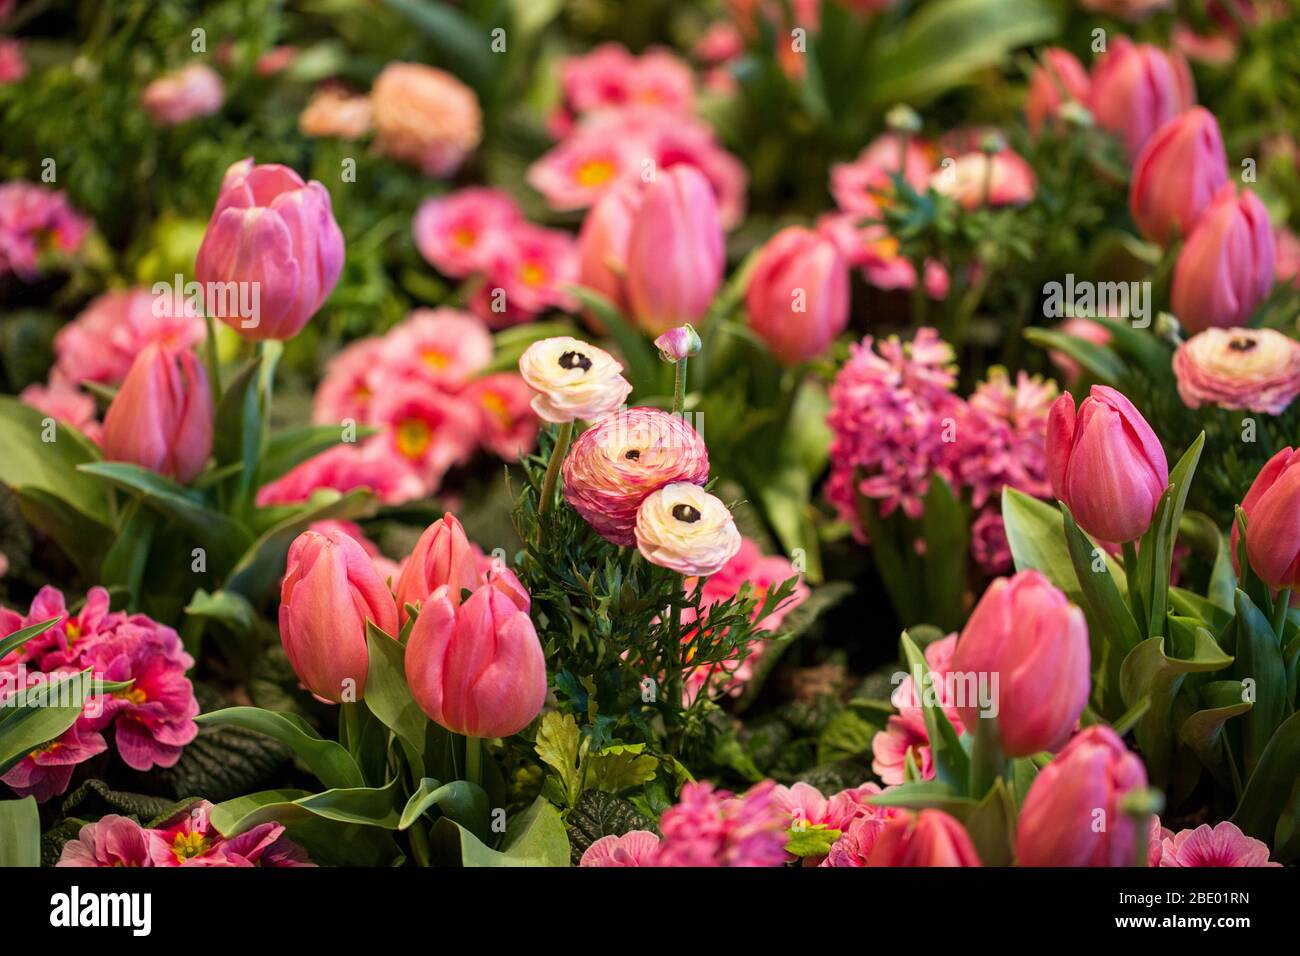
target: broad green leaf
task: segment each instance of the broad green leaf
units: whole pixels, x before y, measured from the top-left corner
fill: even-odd
[[[489,32],[463,11],[452,6],[427,0],[383,0],[385,5],[403,15],[438,53],[440,63],[447,66],[457,76],[482,93],[492,84],[495,56],[491,53]]]
[[[1026,328],[1023,334],[1027,341],[1046,350],[1059,351],[1072,358],[1102,384],[1117,385],[1128,371],[1124,362],[1110,347],[1091,342],[1063,332],[1039,327]]]
[[[132,499],[127,503],[116,535],[101,564],[98,579],[105,587],[121,586],[127,590],[129,607],[137,608],[156,528],[162,519],[156,512],[143,506],[140,499]]]
[[[239,593],[223,590],[219,590],[210,594],[205,590],[200,588],[194,594],[185,610],[187,614],[218,621],[237,634],[250,634],[256,625],[256,613],[245,597]]]
[[[1246,699],[1240,681],[1216,681],[1204,685],[1199,692],[1200,700],[1205,709],[1196,710],[1184,720],[1179,729],[1179,739],[1225,786],[1240,789],[1241,781],[1232,779],[1236,774],[1235,767],[1227,766],[1222,730],[1227,721],[1250,710],[1252,703]]]
[[[1273,845],[1278,822],[1300,779],[1300,713],[1294,713],[1277,728],[1260,756],[1254,773],[1250,775],[1243,796],[1231,820],[1246,833]]]
[[[244,431],[244,418],[251,407],[256,414],[256,394],[261,357],[259,356],[244,365],[234,377],[227,382],[216,410],[214,427],[213,455],[218,467],[243,461],[242,439]]]
[[[32,486],[16,486],[11,489],[24,518],[34,527],[40,530],[51,538],[84,576],[109,584],[100,577],[101,563],[112,542],[113,532],[109,527],[89,518],[65,500],[43,489]]]
[[[544,798],[539,797],[527,810],[510,821],[500,850],[492,850],[466,829],[447,817],[441,818],[432,828],[431,837],[438,845],[445,862],[470,867],[500,867],[541,866],[564,867],[569,865],[569,847],[567,834],[559,812]]]
[[[304,762],[324,785],[332,790],[362,788],[364,783],[360,771],[350,754],[339,744],[321,737],[296,715],[272,712],[253,707],[239,706],[199,715],[195,720],[200,724],[228,724],[263,733],[282,743]]]
[[[29,641],[42,634],[59,623],[64,618],[57,617],[34,624],[11,633],[0,639],[0,660]]]
[[[825,823],[809,825],[805,823],[801,826],[790,828],[787,833],[786,852],[800,858],[814,858],[825,857],[829,852],[830,848],[841,836],[841,830],[829,828]]]
[[[57,738],[72,726],[81,715],[86,700],[95,688],[90,667],[82,671],[23,690],[23,703],[15,706],[11,698],[6,707],[0,707],[0,775],[4,774],[15,764],[32,751]]]
[[[582,763],[584,747],[574,715],[552,711],[543,716],[536,736],[535,749],[541,761],[555,771],[568,806],[573,806],[582,790]]]
[[[1253,689],[1253,707],[1243,716],[1242,733],[1243,773],[1248,777],[1252,774],[1275,730],[1287,715],[1287,677],[1278,639],[1273,631],[1272,624],[1243,591],[1236,591],[1235,660],[1233,675]]]
[[[20,799],[0,801],[0,867],[40,867],[40,841],[41,833],[39,811],[35,800],[31,796]]]
[[[343,428],[337,424],[296,426],[279,431],[270,436],[261,463],[259,478],[262,483],[268,483],[281,477],[303,462],[341,443],[344,437]],[[374,427],[358,425],[355,434],[356,440],[361,441],[379,431]]]
[[[369,663],[364,700],[365,704],[383,724],[399,737],[407,749],[408,758],[415,758],[422,764],[428,720],[414,700],[406,680],[404,660],[405,649],[396,639],[367,621],[367,640],[369,651]]]
[[[652,755],[643,754],[644,743],[625,745],[613,745],[587,757],[586,782],[589,787],[616,794],[640,785],[655,777],[659,761]]]
[[[482,787],[464,780],[443,784],[432,778],[424,777],[401,813],[398,829],[405,830],[412,826],[424,812],[436,805],[441,811],[443,816],[452,820],[480,838],[486,838],[490,831],[489,824],[490,809],[488,796]]]
[[[1014,802],[1003,779],[998,777],[989,791],[979,803],[967,808],[965,815],[957,818],[964,824],[983,866],[1011,866],[1014,855],[1016,812]]]
[[[1191,483],[1205,443],[1205,433],[1201,432],[1177,464],[1170,472],[1169,485],[1159,501],[1149,529],[1142,539],[1138,559],[1142,581],[1150,587],[1141,591],[1148,599],[1148,624],[1151,634],[1166,634],[1165,624],[1173,551]]]
[[[55,423],[55,441],[44,442],[46,415],[11,396],[0,396],[0,447],[5,451],[0,457],[0,482],[13,489],[35,489],[60,500],[87,520],[107,529],[112,524],[106,491],[98,481],[79,472],[76,466],[101,459],[98,449],[76,429],[61,423]]]
[[[959,628],[964,620],[964,604],[969,545],[969,523],[964,510],[945,480],[937,475],[932,478],[926,497],[921,525],[926,547],[923,558],[924,576],[921,582],[930,612],[927,620],[945,629]]]
[[[259,799],[264,795],[256,795],[217,805],[213,808],[211,818],[214,826],[226,837],[238,835],[260,824],[272,821],[287,824],[316,817],[338,823],[347,823],[395,830],[399,822],[403,793],[400,779],[395,779],[382,788],[358,788],[334,789],[291,799]]]
[[[977,801],[958,793],[951,787],[937,780],[910,782],[895,786],[867,799],[867,803],[878,806],[890,806],[913,810],[930,808],[942,810],[959,818],[964,817]]]
[[[969,758],[947,716],[933,699],[934,695],[924,693],[919,683],[915,689],[923,704],[923,711],[928,733],[932,759],[937,779],[958,791],[969,781],[970,767]],[[921,651],[904,631],[901,640],[906,664],[915,682],[917,677],[929,674],[929,667]]]

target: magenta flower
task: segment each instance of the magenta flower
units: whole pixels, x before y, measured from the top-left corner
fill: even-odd
[[[393,376],[410,377],[424,380],[436,387],[453,391],[460,388],[491,361],[493,350],[492,338],[483,321],[476,317],[450,308],[416,309],[385,335],[378,361],[386,384],[391,384]]]
[[[654,865],[660,838],[652,832],[641,830],[633,830],[623,835],[607,835],[593,842],[583,854],[579,866],[584,867],[634,867]]]
[[[329,363],[315,395],[313,407],[313,421],[319,424],[339,424],[349,420],[362,425],[369,420],[369,407],[382,376],[382,357],[386,351],[385,339],[373,337],[356,341],[335,354]]]
[[[924,717],[918,709],[889,716],[885,730],[876,733],[872,741],[872,770],[889,786],[903,783],[906,778],[905,770],[907,757],[910,751],[921,780],[932,779],[935,774]]]
[[[444,196],[424,200],[413,217],[412,230],[417,248],[426,261],[445,275],[460,279],[488,268],[492,250],[507,232],[524,221],[516,202],[504,191],[485,187],[469,187]]]
[[[524,323],[551,308],[571,310],[577,306],[566,288],[577,283],[579,272],[576,242],[567,232],[546,228],[529,223],[520,223],[504,231],[488,251],[483,282],[470,302],[470,309],[494,329]]]
[[[1185,829],[1160,840],[1159,867],[1279,867],[1283,864],[1269,861],[1269,848],[1266,843],[1246,835],[1233,823],[1225,821],[1213,826],[1203,824],[1193,829]]]
[[[152,865],[162,867],[249,867],[258,865],[281,866],[295,866],[310,865],[300,849],[283,837],[285,826],[275,822],[262,823],[237,836],[226,839],[212,825],[210,817],[213,804],[201,800],[168,826],[145,831]]]
[[[122,382],[139,352],[149,345],[158,343],[177,349],[187,349],[197,345],[204,335],[203,322],[193,304],[187,300],[177,305],[170,294],[155,295],[143,288],[107,291],[91,301],[74,320],[59,330],[55,337],[56,371],[72,383],[91,381],[115,386]]]
[[[786,834],[785,815],[775,796],[775,782],[768,780],[756,785],[738,798],[727,791],[718,791],[707,781],[688,783],[682,788],[679,803],[665,811],[659,821],[663,836],[656,859],[657,866],[755,867],[782,866],[786,860],[785,848]]]
[[[76,838],[64,844],[57,867],[150,867],[154,864],[149,852],[148,833],[132,819],[114,814],[103,816],[99,821],[82,826]]]
[[[331,489],[341,492],[362,488],[371,490],[380,502],[386,504],[399,504],[423,497],[425,493],[425,484],[413,466],[403,458],[393,455],[386,442],[371,442],[362,445],[341,444],[309,459],[275,481],[264,485],[258,492],[257,503],[260,507],[304,502],[318,489]]]
[[[463,396],[466,401],[477,408],[479,413],[479,440],[486,449],[509,462],[517,461],[521,454],[531,451],[536,444],[540,423],[531,405],[534,392],[519,374],[511,372],[502,372],[476,379],[465,388]]]
[[[101,423],[97,420],[97,405],[92,397],[61,378],[52,378],[49,386],[34,383],[26,387],[19,395],[21,401],[60,423],[72,426],[97,445],[102,444],[103,436]]]
[[[25,756],[0,778],[6,784],[20,797],[31,796],[39,803],[43,803],[67,791],[77,765],[105,751],[107,745],[102,735],[90,727],[88,722],[83,716],[58,738],[38,747]],[[28,689],[49,680],[60,679],[77,672],[70,670],[48,674],[29,674]]]
[[[376,396],[371,406],[371,423],[384,428],[384,433],[377,437],[390,457],[404,462],[421,480],[425,494],[435,494],[449,468],[467,462],[476,445],[479,418],[475,408],[459,397],[432,389],[426,382],[410,375],[390,382]]]
[[[76,253],[91,230],[92,223],[72,208],[63,192],[50,190],[22,180],[0,184],[0,277],[11,272],[24,282],[33,282],[40,274],[38,260],[40,253],[46,249],[69,254]]]

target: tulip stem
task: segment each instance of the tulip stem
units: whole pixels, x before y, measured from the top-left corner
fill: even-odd
[[[219,403],[222,392],[222,388],[220,376],[220,366],[217,346],[215,325],[213,317],[205,312],[206,336],[206,347],[208,371],[215,408]]]
[[[675,363],[675,376],[674,395],[672,409],[673,415],[681,415],[684,410],[685,397],[687,381],[687,368],[688,358],[684,357]]]
[[[538,512],[539,518],[545,516],[550,510],[552,506],[561,465],[566,455],[573,433],[573,422],[569,421],[560,424],[557,430],[555,443],[549,460],[540,495]]]
[[[1140,629],[1145,632],[1146,624],[1139,578],[1139,571],[1136,541],[1129,541],[1122,544],[1123,563],[1125,572],[1127,591],[1130,605],[1134,618]]]
[[[477,785],[481,782],[481,738],[474,736],[466,736],[465,741],[466,779],[470,783]]]
[[[1274,605],[1273,622],[1273,629],[1279,639],[1283,638],[1287,615],[1289,609],[1292,590],[1289,588],[1284,588],[1277,594]]]

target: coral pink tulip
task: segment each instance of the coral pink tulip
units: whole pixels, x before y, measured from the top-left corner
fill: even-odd
[[[420,605],[441,586],[447,585],[449,589],[448,599],[454,604],[460,604],[463,589],[473,590],[481,584],[475,549],[468,539],[461,523],[453,514],[447,513],[428,527],[421,535],[411,555],[406,562],[394,589],[401,622],[406,623],[406,604]]]
[[[819,356],[847,325],[849,314],[849,278],[847,262],[832,240],[803,227],[791,226],[782,230],[770,239],[761,253],[750,278],[745,297],[750,326],[766,343],[782,364],[793,365]]]
[[[1073,396],[1066,392],[1052,405],[1047,424],[1046,449],[1048,471],[1054,496],[1067,504],[1080,528],[1103,541],[1124,543],[1138,538],[1146,531],[1160,498],[1168,484],[1168,464],[1161,444],[1146,421],[1126,397],[1111,387],[1095,385],[1076,413]]]
[[[282,643],[290,662],[303,684],[317,697],[330,702],[361,699],[368,671],[367,620],[394,637],[398,633],[397,608],[389,591],[362,545],[342,530],[305,531],[293,543],[288,554],[286,574],[282,582],[279,622]]]
[[[912,867],[978,867],[982,865],[974,846],[964,827],[952,816],[937,809],[923,809],[914,817],[903,815],[889,819],[876,837],[867,861],[867,866]]]
[[[1300,453],[1287,446],[1272,457],[1259,472],[1241,504],[1247,520],[1247,551],[1251,567],[1260,578],[1272,587],[1294,589],[1300,587]],[[1234,522],[1232,534],[1232,551],[1235,559],[1237,551],[1238,530]]]
[[[625,182],[606,191],[589,211],[579,234],[577,250],[581,284],[601,294],[625,312],[628,305],[624,280],[629,237],[642,200],[642,190],[637,182]]]
[[[1121,809],[1121,800],[1129,793],[1147,787],[1146,771],[1140,759],[1128,751],[1116,733],[1105,725],[1093,725],[1080,732],[1036,777],[1026,796],[1017,825],[1016,854],[1021,866],[1134,866],[1138,823]]]
[[[1162,244],[1169,242],[1176,230],[1178,236],[1187,238],[1200,215],[1227,181],[1226,155],[1217,121],[1209,111],[1199,106],[1178,115],[1159,128],[1143,148],[1136,161],[1130,185],[1129,209],[1142,235]]]
[[[1196,100],[1193,80],[1186,62],[1180,54],[1169,54],[1149,44],[1134,44],[1123,36],[1112,39],[1108,52],[1094,65],[1089,107],[1099,126],[1119,136],[1130,160],[1135,159],[1148,139],[1166,122],[1192,106]]]
[[[221,319],[249,340],[292,339],[319,309],[338,281],[344,258],[344,240],[331,210],[330,193],[317,181],[305,183],[295,171],[279,164],[255,165],[251,158],[233,164],[226,174],[194,266],[197,280],[203,284],[207,313]]]
[[[655,181],[646,187],[640,210],[628,238],[626,288],[633,315],[642,328],[654,336],[685,322],[698,322],[704,316],[721,282],[724,263],[723,233],[714,192],[705,176],[693,166],[679,165],[659,172]]]
[[[1238,191],[1232,183],[1223,186],[1202,214],[1178,256],[1174,270],[1171,297],[1172,310],[1187,331],[1198,332],[1212,326],[1231,327],[1248,325],[1251,313],[1269,294],[1274,284],[1275,238],[1265,205],[1250,191]]]
[[[501,589],[490,584],[480,587],[459,606],[451,599],[449,586],[441,587],[427,599],[411,632],[406,649],[406,676],[417,705],[435,722],[454,733],[477,737],[505,737],[523,730],[541,712],[547,685],[544,655],[530,617]]]
[[[183,482],[191,481],[202,470],[212,450],[213,438],[213,401],[204,370],[193,352],[173,350],[159,342],[145,348],[137,357],[107,411],[104,422],[103,445],[106,460],[129,461]]]
[[[993,582],[979,601],[958,640],[950,671],[963,675],[990,675],[989,685],[997,687],[995,705],[1003,752],[1009,756],[1023,757],[1060,748],[1073,733],[1090,693],[1090,656],[1087,626],[1083,613],[1037,570],[1028,570]],[[957,700],[961,720],[968,732],[975,733],[981,713],[980,700]]]

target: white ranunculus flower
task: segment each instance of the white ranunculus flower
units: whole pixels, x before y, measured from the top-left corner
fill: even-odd
[[[526,383],[538,393],[532,401],[532,407],[542,420],[554,423],[572,422],[576,419],[593,420],[620,407],[633,388],[622,376],[623,366],[604,350],[571,337],[562,336],[545,339],[531,345],[520,358],[519,370]]]
[[[642,555],[651,563],[678,571],[689,576],[706,576],[717,572],[738,552],[742,540],[730,512],[722,501],[694,484],[680,482],[667,485],[647,496],[638,510],[635,530],[637,545]]]

